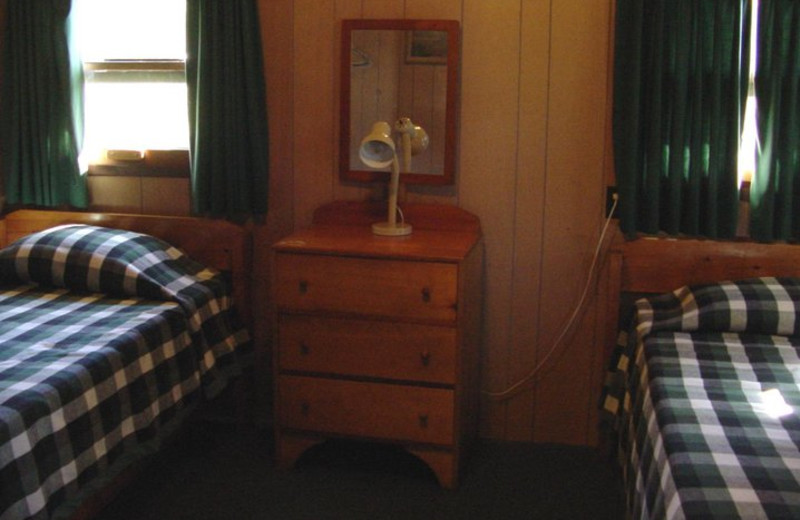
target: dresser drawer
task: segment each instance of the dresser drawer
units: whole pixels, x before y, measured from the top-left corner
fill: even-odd
[[[453,444],[454,412],[453,390],[419,387],[283,375],[279,377],[279,396],[280,424],[286,428],[319,432],[332,434],[446,445]]]
[[[452,327],[351,319],[326,318],[287,314],[279,316],[278,349],[278,364],[280,370],[323,373],[448,384],[454,384],[456,372],[456,329]]]
[[[305,254],[278,253],[275,260],[276,279],[275,296],[279,308],[310,311],[328,311],[352,314],[363,314],[401,319],[415,319],[439,322],[454,323],[456,319],[458,265],[445,263],[360,258]]]

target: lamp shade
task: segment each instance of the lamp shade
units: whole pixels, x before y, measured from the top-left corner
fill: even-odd
[[[400,134],[409,136],[409,147],[411,155],[416,155],[423,152],[428,148],[430,141],[428,134],[422,127],[413,123],[409,117],[400,117],[395,123],[395,128]]]
[[[362,162],[366,165],[373,168],[384,168],[390,165],[395,157],[395,144],[391,137],[391,128],[389,124],[380,120],[374,124],[370,133],[362,139],[359,149],[359,156]]]

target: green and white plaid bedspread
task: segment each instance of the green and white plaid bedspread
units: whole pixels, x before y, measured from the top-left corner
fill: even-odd
[[[68,226],[36,234],[0,251],[0,397],[0,519],[47,518],[68,512],[81,498],[157,445],[202,398],[213,396],[225,386],[225,382],[240,371],[239,357],[249,346],[248,333],[234,324],[227,287],[220,275],[187,259],[182,253],[149,236],[89,226]]]
[[[770,278],[683,288],[667,295],[637,301],[634,328],[622,338],[607,386],[604,406],[613,418],[619,439],[631,518],[800,518],[800,314],[800,280]]]

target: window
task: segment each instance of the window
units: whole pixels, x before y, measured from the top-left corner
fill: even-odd
[[[614,100],[613,122],[615,170],[619,200],[620,229],[628,236],[639,234],[662,234],[727,239],[736,237],[740,200],[738,165],[743,130],[740,118],[742,97],[746,98],[747,70],[742,70],[742,46],[750,29],[741,25],[750,18],[751,0],[716,0],[712,2],[680,2],[680,10],[671,2],[653,2],[646,0],[617,0],[615,21]]]
[[[176,157],[162,151],[180,151],[178,164],[188,169],[189,132],[185,70],[186,46],[185,31],[186,1],[178,0],[77,0],[74,4],[76,11],[76,35],[85,75],[85,132],[82,162],[98,167],[123,167],[134,159],[138,169],[147,169],[147,164],[154,157],[168,158],[174,167]]]

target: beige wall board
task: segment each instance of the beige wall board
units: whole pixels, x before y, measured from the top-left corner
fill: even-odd
[[[268,213],[269,226],[279,237],[291,232],[294,224],[293,161],[294,134],[293,130],[294,112],[293,102],[294,96],[294,45],[293,0],[259,0],[259,11],[266,82],[270,156],[270,185]],[[255,254],[266,254],[266,249]]]
[[[335,29],[334,48],[336,64],[334,76],[334,94],[333,98],[334,108],[334,126],[332,127],[335,143],[339,143],[340,135],[340,68],[339,62],[341,55],[341,21],[345,19],[357,19],[364,18],[365,4],[372,3],[364,0],[335,0]],[[334,184],[334,200],[361,200],[369,198],[369,193],[373,188],[371,184],[353,183],[343,183],[339,176],[339,148],[335,145]]]
[[[141,177],[142,203],[142,214],[155,214],[177,216],[189,216],[191,209],[190,182],[188,178],[171,178]]]
[[[405,0],[364,0],[363,5],[363,18],[375,18],[384,19],[403,18],[403,15]]]
[[[536,415],[538,419],[534,425],[534,438],[537,442],[575,444],[580,445],[588,443],[589,434],[588,430],[587,397],[592,393],[590,386],[595,380],[592,373],[594,366],[593,352],[596,306],[593,302],[586,311],[580,325],[565,345],[557,349],[542,371],[537,388]]]
[[[140,177],[111,176],[88,176],[88,186],[91,210],[100,211],[137,213],[141,211],[142,199]]]
[[[294,0],[294,52],[295,56],[294,81],[294,135],[295,139],[293,156],[295,178],[294,211],[295,228],[301,228],[310,225],[314,209],[333,199],[336,162],[334,112],[338,106],[333,96],[335,72],[338,67],[338,46],[335,40],[334,0]]]
[[[290,233],[294,227],[294,173],[293,168],[294,130],[294,31],[293,0],[259,0],[259,10],[266,81],[269,131],[270,161],[269,204],[266,222],[253,226],[253,268],[252,273],[253,297],[250,303],[254,316],[260,317],[254,320],[252,333],[255,347],[255,399],[253,412],[255,420],[262,424],[269,423],[271,415],[270,407],[271,381],[269,377],[271,361],[270,299],[271,244]]]
[[[463,18],[461,119],[459,198],[462,207],[479,215],[485,236],[486,270],[484,319],[483,386],[492,390],[504,388],[509,382],[511,290],[511,273],[514,229],[515,181],[517,162],[517,121],[519,90],[519,0],[506,0],[487,2],[480,0],[465,0]],[[499,416],[503,414],[502,404],[492,401],[485,401],[489,424],[483,423],[483,433],[493,437],[504,435],[504,421],[498,422]]]
[[[435,19],[460,20],[462,16],[462,0],[438,0],[434,1],[428,0],[405,0],[405,17],[412,19]]]
[[[549,302],[541,311],[541,337],[553,337],[575,307],[586,282],[592,257],[602,223],[602,191],[606,119],[606,77],[609,0],[565,0],[553,5],[552,26],[550,115],[548,119],[548,174],[546,196],[545,231],[542,270],[542,301]],[[586,422],[586,408],[575,392],[569,395],[571,400],[553,403],[552,398],[563,395],[564,389],[557,376],[553,376],[537,387],[536,416],[548,417],[548,424],[536,424],[536,438],[543,440],[550,439],[559,424]],[[570,353],[569,365],[564,364],[563,377],[572,372],[576,380],[585,381],[592,366],[593,322],[590,314],[581,323],[572,344],[562,347]]]
[[[521,6],[520,107],[518,117],[518,168],[516,178],[515,235],[513,241],[513,279],[511,339],[512,345],[509,370],[511,381],[532,380],[525,392],[511,398],[508,403],[509,418],[508,438],[516,440],[533,440],[535,371],[540,343],[549,340],[539,336],[541,269],[545,181],[546,177],[550,18],[550,0],[523,0]]]

